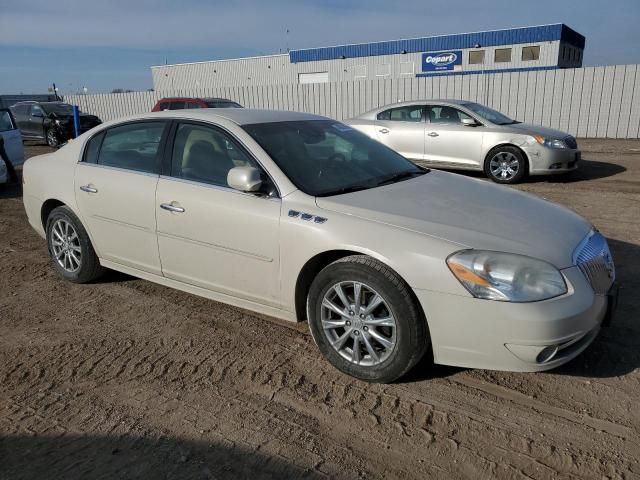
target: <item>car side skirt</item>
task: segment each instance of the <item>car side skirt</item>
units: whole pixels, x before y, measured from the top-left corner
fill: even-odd
[[[158,284],[171,288],[219,302],[248,310],[253,312],[289,322],[298,322],[295,313],[225,294],[202,288],[140,270],[107,260],[99,259],[101,266],[114,270]]]

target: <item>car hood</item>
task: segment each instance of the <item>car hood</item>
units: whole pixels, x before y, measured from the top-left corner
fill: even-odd
[[[579,243],[589,232],[592,226],[573,211],[535,196],[507,187],[493,184],[483,180],[473,179],[456,174],[438,171],[431,172],[416,178],[381,187],[332,197],[318,197],[316,201],[319,208],[386,224],[439,238],[457,244],[462,248],[483,249],[521,254],[544,260],[561,269],[573,265],[572,254]]]
[[[570,135],[566,132],[537,125],[532,125],[524,123],[519,123],[503,126],[511,131],[522,134],[535,135],[541,135],[547,138],[558,139],[562,139]]]

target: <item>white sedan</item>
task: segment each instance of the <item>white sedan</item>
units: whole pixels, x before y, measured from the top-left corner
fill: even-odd
[[[320,352],[341,371],[367,381],[390,382],[402,376],[429,350],[436,363],[483,368],[528,371],[545,370],[567,362],[585,349],[611,315],[614,268],[605,238],[577,214],[532,195],[458,175],[420,168],[380,143],[342,123],[314,115],[244,109],[207,110],[202,109],[143,114],[100,125],[53,153],[28,160],[24,168],[24,203],[31,226],[47,240],[53,266],[66,280],[89,283],[109,268],[178,289],[290,321],[307,320]]]

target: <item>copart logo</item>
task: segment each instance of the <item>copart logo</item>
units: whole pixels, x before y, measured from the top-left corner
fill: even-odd
[[[453,64],[455,63],[458,57],[456,53],[450,52],[445,53],[441,53],[436,55],[429,55],[425,57],[424,62],[432,65],[435,67],[441,67]]]

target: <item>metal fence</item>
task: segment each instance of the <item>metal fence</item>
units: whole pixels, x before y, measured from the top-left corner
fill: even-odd
[[[456,75],[401,79],[361,80],[332,83],[303,85],[297,84],[244,86],[152,92],[138,92],[117,94],[65,96],[65,101],[79,105],[81,110],[98,115],[105,121],[123,116],[150,111],[159,98],[174,96],[201,97],[224,97],[238,102],[246,107],[309,112],[327,116],[339,120],[350,118],[377,107],[405,100],[438,99],[465,99],[485,104],[523,122],[560,129],[579,137],[604,138],[640,138],[640,65],[616,65],[614,66],[470,75]]]

